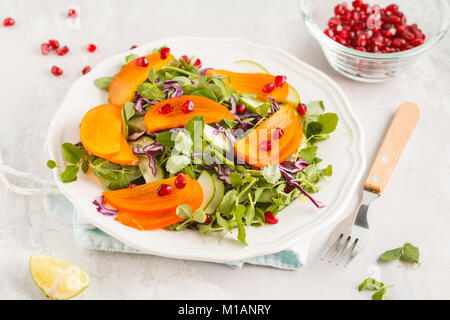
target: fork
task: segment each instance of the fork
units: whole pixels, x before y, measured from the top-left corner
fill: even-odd
[[[400,106],[395,114],[378,152],[363,186],[362,200],[358,210],[338,225],[331,234],[321,259],[330,262],[334,262],[338,265],[346,259],[345,267],[361,252],[368,242],[369,238],[368,209],[373,200],[379,197],[383,191],[416,124],[420,116],[419,108],[414,103],[405,103]]]

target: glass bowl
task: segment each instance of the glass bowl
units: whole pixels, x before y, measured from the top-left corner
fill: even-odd
[[[328,21],[334,14],[334,7],[346,1],[326,0],[299,0],[301,12],[307,28],[319,43],[330,65],[337,71],[343,75],[354,80],[371,83],[382,82],[390,79],[405,71],[415,60],[419,56],[437,44],[446,34],[450,25],[450,6],[448,0],[388,0],[364,1],[369,4],[384,7],[392,3],[396,3],[407,18],[407,24],[417,23],[418,26],[426,36],[424,44],[409,50],[392,53],[373,53],[358,51],[347,47],[336,42],[324,34]]]

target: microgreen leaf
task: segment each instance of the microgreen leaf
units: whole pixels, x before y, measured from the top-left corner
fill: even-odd
[[[135,54],[131,54],[127,56],[126,55],[125,60],[127,64],[132,61],[139,57],[139,56]]]
[[[383,298],[386,292],[386,287],[381,288],[379,291],[378,291],[372,295],[372,300],[383,300]]]
[[[242,182],[242,178],[240,174],[237,172],[232,172],[230,175],[230,181],[233,187],[238,187],[240,186]]]
[[[191,207],[187,204],[180,204],[176,209],[176,213],[179,218],[183,219],[192,217],[192,211]]]
[[[57,168],[55,167],[57,166],[55,161],[51,160],[50,159],[47,163],[47,167],[51,169]]]
[[[236,205],[236,201],[238,193],[237,190],[233,189],[229,191],[228,191],[223,198],[217,209],[218,212],[225,214],[230,213]]]
[[[109,88],[111,83],[113,79],[113,77],[102,77],[95,80],[94,79],[94,84],[99,88],[106,91],[109,91]]]
[[[173,148],[175,144],[175,142],[172,135],[174,133],[170,132],[164,132],[157,135],[156,140],[158,143],[164,146],[169,148]]]
[[[72,164],[77,164],[81,161],[82,154],[81,150],[76,146],[70,143],[63,143],[62,148],[66,161]]]
[[[77,180],[77,175],[79,171],[79,167],[76,165],[68,165],[61,175],[61,181],[64,183],[69,183]]]
[[[336,128],[338,122],[338,118],[337,114],[333,113],[320,114],[317,121],[322,124],[322,127],[321,134],[328,134],[334,131]]]
[[[240,204],[240,205],[237,206],[234,215],[236,220],[238,231],[238,238],[242,243],[247,244],[245,239],[246,237],[246,233],[245,228],[242,221],[243,216],[246,210],[246,208],[245,206]]]
[[[203,210],[199,209],[193,213],[192,219],[196,222],[200,223],[204,223],[206,220],[206,214]]]
[[[418,248],[409,243],[405,243],[403,247],[403,254],[404,256],[409,262],[414,263],[418,263],[419,261],[419,259],[420,253]]]
[[[402,257],[402,252],[403,248],[400,247],[395,249],[389,250],[383,253],[380,257],[381,260],[384,261],[391,261],[400,259],[401,255]]]

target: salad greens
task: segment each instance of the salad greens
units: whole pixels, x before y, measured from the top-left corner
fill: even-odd
[[[303,126],[303,140],[299,149],[286,161],[278,165],[267,165],[262,169],[254,167],[234,157],[233,144],[274,114],[280,107],[276,101],[258,101],[254,95],[240,94],[234,89],[225,85],[223,76],[209,77],[205,76],[206,69],[201,70],[182,58],[173,60],[159,71],[150,70],[147,80],[138,86],[134,99],[123,106],[122,115],[128,142],[139,159],[139,167],[116,164],[91,154],[80,144],[65,143],[62,148],[67,165],[61,175],[61,180],[66,183],[76,181],[80,170],[85,174],[90,172],[102,180],[107,190],[117,190],[158,180],[156,173],[160,179],[171,177],[181,172],[197,180],[203,172],[207,172],[207,182],[211,189],[208,205],[195,211],[187,205],[180,205],[176,211],[177,215],[185,220],[170,227],[171,230],[195,229],[202,233],[238,231],[237,239],[246,244],[245,226],[259,227],[265,224],[265,212],[269,211],[276,215],[299,197],[307,197],[319,208],[324,206],[310,195],[320,191],[319,182],[332,175],[332,165],[323,165],[318,152],[318,143],[328,139],[338,124],[338,116],[334,113],[326,113],[323,101],[313,101],[307,104],[307,113],[301,119]],[[206,97],[226,107],[236,116],[235,120],[224,119],[218,123],[205,123],[204,116],[195,116],[182,128],[175,128],[149,134],[145,132],[144,117],[147,110],[160,101],[183,95],[194,95]],[[103,77],[94,81],[96,87],[107,91],[113,78]],[[247,112],[243,114],[236,113],[237,104],[246,104]],[[52,160],[47,163],[50,169],[59,167]],[[135,59],[136,55],[126,56],[127,63]]]
[[[408,262],[411,263],[419,263],[420,252],[418,248],[411,244],[407,242],[402,247],[386,251],[379,257],[383,261],[392,261],[397,260],[402,258]]]

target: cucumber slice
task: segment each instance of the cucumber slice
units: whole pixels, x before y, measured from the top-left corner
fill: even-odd
[[[129,121],[128,122],[128,127],[131,132],[142,132],[145,128],[145,126],[144,117],[138,117],[134,118]]]
[[[205,125],[204,130],[204,136],[206,140],[216,148],[224,152],[227,152],[231,150],[232,146],[230,142],[227,138],[225,134],[220,132],[219,131],[217,135],[216,129],[209,125]]]
[[[197,181],[201,186],[203,191],[203,201],[200,207],[201,209],[205,210],[211,202],[213,200],[215,193],[215,184],[213,178],[207,171],[203,171]]]
[[[235,71],[237,72],[250,73],[262,73],[269,74],[268,70],[261,65],[253,61],[247,60],[241,60],[234,62],[234,64],[238,70]]]
[[[241,97],[239,101],[246,105],[246,109],[250,112],[252,113],[256,113],[260,114],[260,112],[258,112],[258,110],[261,106],[265,104],[265,101],[258,100],[254,99]]]
[[[292,103],[294,107],[298,106],[300,103],[300,97],[297,91],[290,85],[288,85],[289,91],[288,90],[288,95],[286,99],[288,102]]]
[[[205,212],[210,214],[216,211],[217,208],[221,202],[224,196],[225,187],[223,181],[219,180],[215,173],[212,177],[214,182],[215,188],[215,192],[214,196],[209,204],[206,209],[204,209]]]
[[[138,156],[138,166],[147,184],[148,183],[149,183],[164,179],[164,172],[161,167],[157,164],[156,165],[156,175],[154,176],[152,171],[149,166],[149,160],[147,156]],[[131,143],[130,142],[130,147],[132,147],[136,145],[140,145],[142,147],[154,142],[156,142],[154,140],[149,137],[145,136],[138,139],[138,140]]]

